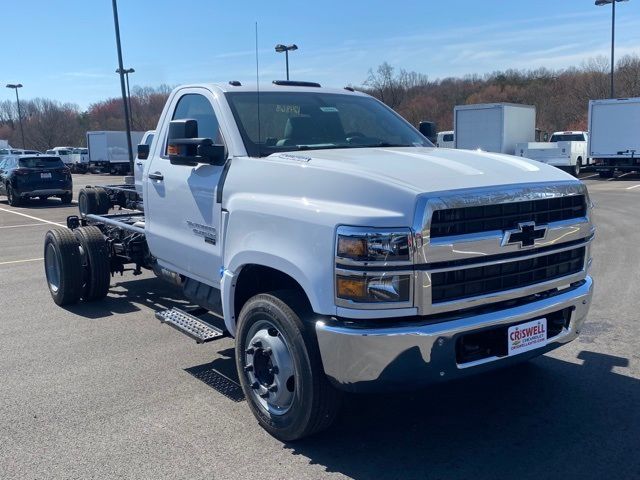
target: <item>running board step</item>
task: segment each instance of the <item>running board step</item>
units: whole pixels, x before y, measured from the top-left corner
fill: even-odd
[[[174,308],[157,312],[155,314],[156,318],[165,323],[180,331],[186,335],[194,339],[198,343],[203,343],[211,341],[224,336],[224,332],[220,329],[207,323],[193,315],[184,311],[174,307]]]

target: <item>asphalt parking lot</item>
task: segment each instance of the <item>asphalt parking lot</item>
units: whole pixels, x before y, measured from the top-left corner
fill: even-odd
[[[105,301],[62,309],[52,303],[44,280],[42,249],[44,232],[78,210],[75,206],[62,207],[56,199],[15,208],[0,200],[0,479],[88,478],[295,479],[328,478],[387,479],[640,478],[640,314],[639,310],[640,175],[628,175],[608,181],[586,172],[582,175],[596,204],[597,237],[595,241],[593,275],[597,283],[591,314],[579,340],[525,365],[405,395],[351,396],[335,427],[320,435],[294,444],[282,444],[264,432],[251,415],[236,382],[232,340],[224,339],[201,346],[154,319],[153,311],[183,302],[177,290],[152,276],[133,277],[130,273],[113,279],[110,295]],[[115,176],[74,175],[75,192],[83,185],[115,182]]]

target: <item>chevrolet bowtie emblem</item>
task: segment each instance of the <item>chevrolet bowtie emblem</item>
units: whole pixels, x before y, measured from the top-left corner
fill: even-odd
[[[519,244],[520,248],[525,247],[530,247],[534,246],[536,240],[542,239],[546,236],[547,228],[546,226],[536,226],[535,222],[518,223],[518,228],[511,230],[505,231],[502,241],[502,246],[515,244]]]

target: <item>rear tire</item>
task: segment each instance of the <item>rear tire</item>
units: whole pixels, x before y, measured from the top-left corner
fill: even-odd
[[[101,187],[93,187],[96,194],[97,202],[97,214],[100,215],[107,214],[112,206],[110,199],[105,189]]]
[[[45,235],[44,256],[45,272],[50,293],[55,303],[60,306],[69,305],[77,303],[82,295],[82,264],[79,243],[71,230],[59,228],[50,230]]]
[[[581,172],[582,162],[581,158],[578,158],[575,165],[572,170],[572,175],[577,178]]]
[[[6,186],[7,198],[9,205],[14,206],[19,206],[22,204],[22,200],[20,196],[16,192],[11,185],[9,182]]]
[[[300,295],[292,291],[256,295],[246,302],[239,316],[235,353],[239,378],[250,409],[262,427],[269,433],[281,441],[294,441],[318,432],[330,426],[339,411],[342,396],[330,384],[323,370],[319,349],[312,326],[302,321],[300,317],[309,311],[300,300]],[[276,363],[283,363],[283,357],[287,360],[274,372],[270,371]],[[268,385],[277,386],[277,390],[270,390]],[[283,355],[282,344],[288,353]],[[287,373],[281,378],[284,369]]]
[[[83,275],[82,298],[86,301],[91,301],[101,299],[107,296],[110,284],[110,262],[108,246],[100,229],[95,226],[88,226],[75,229],[74,234],[81,247],[81,252],[83,271]]]
[[[66,205],[71,204],[73,196],[72,193],[68,193],[60,196],[61,202]]]
[[[80,190],[78,197],[78,207],[80,215],[83,219],[87,214],[96,214],[98,209],[97,204],[97,195],[94,189],[90,187],[88,187]]]

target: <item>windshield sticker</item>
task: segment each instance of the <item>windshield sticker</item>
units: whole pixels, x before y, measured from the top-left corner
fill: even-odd
[[[281,113],[290,114],[292,113],[296,115],[300,115],[300,106],[298,105],[282,105],[278,104],[277,106],[276,104],[276,112]]]
[[[338,111],[339,110],[335,107],[320,107],[320,110],[323,112],[329,113],[330,112],[337,113]]]
[[[309,162],[311,159],[311,157],[303,155],[300,155],[288,153],[279,153],[272,156],[288,160],[291,160],[301,162]]]

